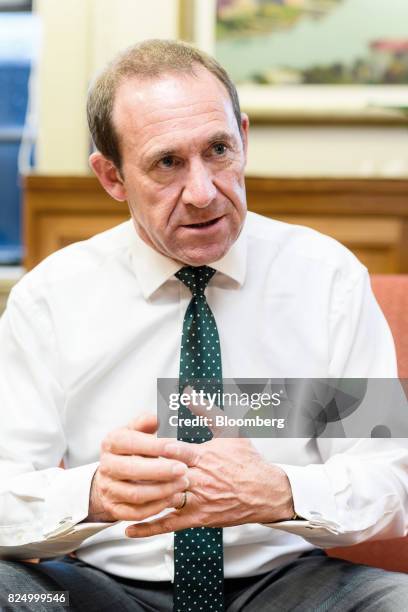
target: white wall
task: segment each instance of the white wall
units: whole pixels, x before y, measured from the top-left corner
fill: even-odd
[[[37,172],[45,174],[83,175],[88,172],[89,139],[85,110],[87,90],[91,78],[102,66],[120,50],[131,44],[149,37],[176,38],[178,29],[178,3],[173,0],[56,0],[36,0],[35,7],[42,21],[43,42],[38,74],[39,131],[37,145]]]
[[[176,38],[178,33],[178,4],[172,0],[88,0],[91,7],[90,22],[91,64],[90,68],[92,73],[99,70],[119,51],[136,42],[150,38]]]
[[[37,157],[37,170],[42,173],[57,174],[74,174],[86,172],[89,141],[86,125],[85,107],[89,70],[89,3],[85,0],[66,0],[62,3],[54,0],[37,0],[36,7],[42,22],[42,47],[38,70],[38,106],[39,114],[38,121],[39,129],[36,153]]]
[[[408,176],[408,127],[341,126],[337,127],[321,126],[263,126],[254,124],[251,129],[251,134],[247,170],[247,174],[259,176],[344,177],[382,177],[395,178]]]

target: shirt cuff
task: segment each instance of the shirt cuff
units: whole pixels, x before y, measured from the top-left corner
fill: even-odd
[[[5,547],[26,545],[57,537],[68,532],[78,523],[84,520],[88,516],[90,490],[93,476],[99,464],[95,463],[69,469],[54,468],[24,473],[3,483],[1,515],[2,523],[0,530],[0,544]]]
[[[115,523],[81,523],[89,514],[89,499],[92,480],[99,463],[95,463],[69,469],[56,469],[24,475],[25,479],[24,498],[29,495],[28,485],[35,484],[35,476],[42,476],[42,487],[47,493],[42,497],[40,490],[38,494],[44,508],[36,520],[34,515],[32,524],[15,524],[3,528],[2,533],[0,551],[0,558],[12,558],[29,559],[35,557],[46,558],[65,554],[74,550],[87,538],[113,525]]]
[[[267,526],[284,530],[310,539],[311,534],[322,536],[330,534],[338,535],[343,532],[341,526],[336,520],[337,513],[333,493],[324,466],[318,465],[298,466],[281,464],[277,464],[287,475],[291,488],[295,513],[304,520],[283,521],[276,523],[268,523]]]
[[[51,487],[45,503],[48,512],[44,527],[44,538],[47,539],[56,537],[60,534],[64,533],[78,523],[82,521],[88,516],[89,510],[89,502],[91,486],[93,477],[99,465],[99,461],[94,463],[85,465],[74,468],[66,469],[61,471]]]
[[[59,532],[57,536],[48,536],[46,540],[39,541],[21,545],[0,546],[0,559],[31,559],[38,558],[42,559],[54,557],[69,553],[77,549],[84,540],[109,527],[117,523],[88,523],[75,526]]]

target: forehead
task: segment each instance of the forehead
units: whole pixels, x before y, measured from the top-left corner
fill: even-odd
[[[113,111],[113,122],[121,142],[121,146],[137,146],[142,148],[159,144],[174,144],[179,139],[193,138],[205,132],[224,130],[239,132],[230,98],[224,85],[213,75],[202,67],[196,69],[194,75],[184,74],[167,74],[155,79],[145,79],[129,78],[122,82],[117,89]]]

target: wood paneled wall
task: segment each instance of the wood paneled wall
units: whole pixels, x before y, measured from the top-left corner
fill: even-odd
[[[247,182],[248,203],[249,209],[261,214],[292,223],[307,225],[332,236],[350,248],[368,268],[371,273],[408,273],[408,180],[356,179],[267,179],[248,177]],[[30,176],[25,179],[24,220],[25,245],[26,249],[25,266],[30,269],[50,253],[72,242],[83,239],[118,224],[129,217],[126,205],[113,200],[103,191],[96,178],[91,176],[77,177]]]

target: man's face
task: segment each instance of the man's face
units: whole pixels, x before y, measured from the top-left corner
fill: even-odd
[[[198,67],[195,75],[167,75],[158,79],[139,81],[128,79],[118,87],[113,112],[113,121],[119,137],[122,160],[122,184],[137,231],[143,240],[158,251],[178,261],[192,265],[208,264],[221,258],[239,236],[246,213],[246,202],[244,181],[248,120],[243,115],[241,136],[229,96],[223,85],[208,70]]]

